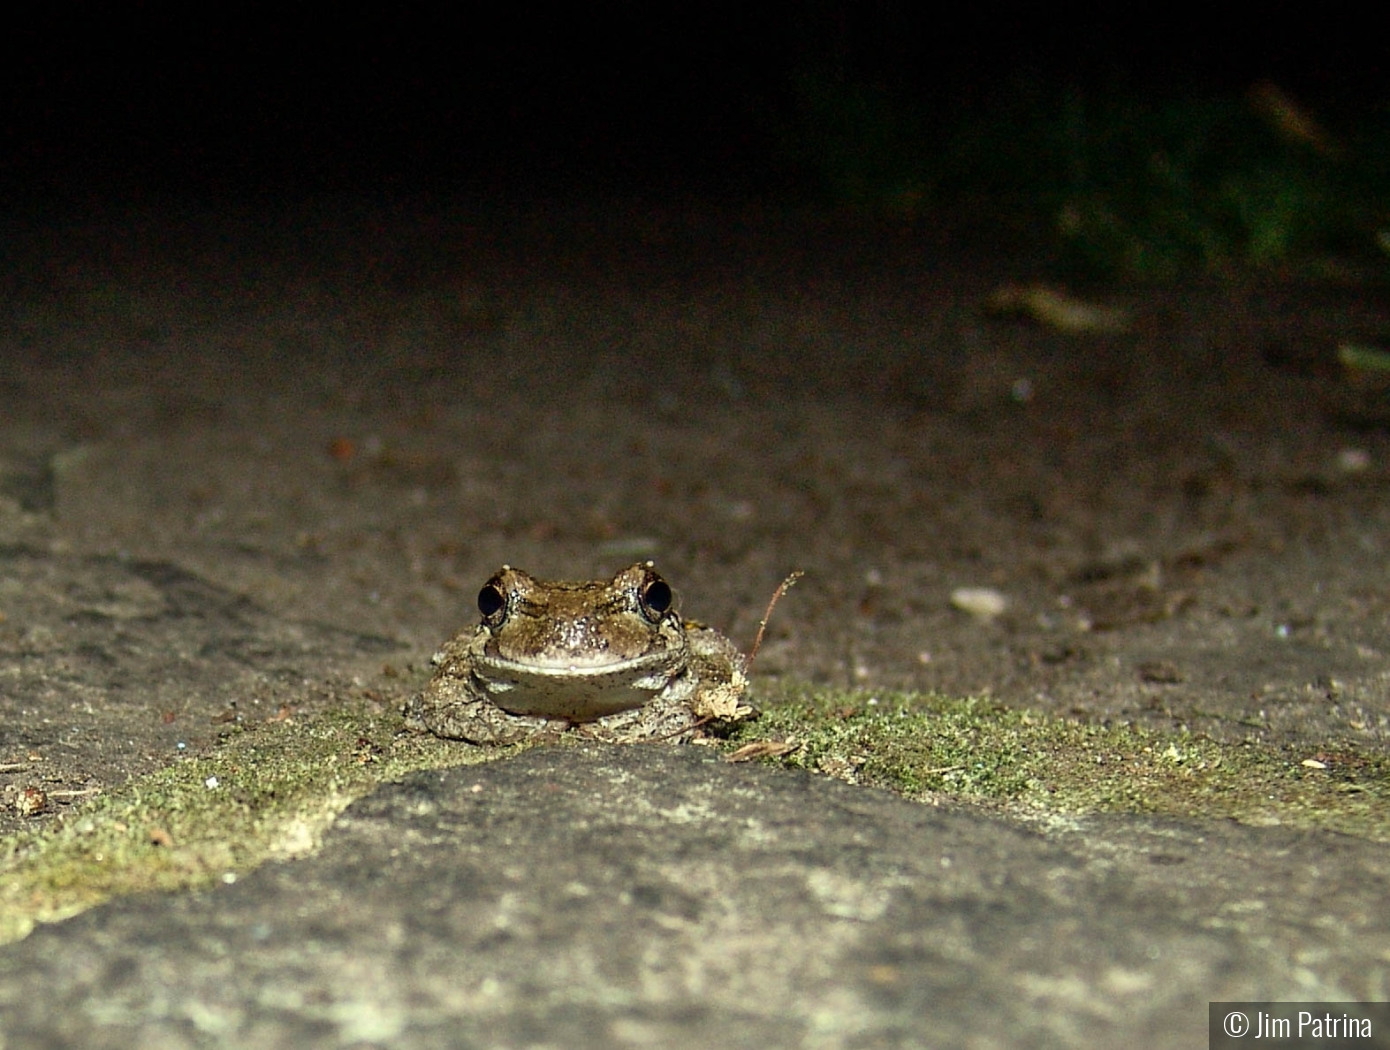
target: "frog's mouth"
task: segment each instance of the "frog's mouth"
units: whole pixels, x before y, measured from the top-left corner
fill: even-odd
[[[490,658],[484,673],[474,672],[477,683],[497,706],[511,714],[563,719],[579,722],[592,720],[645,705],[683,676],[681,671],[672,669],[666,652],[603,663],[580,661],[530,662],[522,663],[495,657]]]

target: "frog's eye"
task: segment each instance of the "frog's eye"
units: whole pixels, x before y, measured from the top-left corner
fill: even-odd
[[[673,599],[673,594],[669,585],[659,577],[655,577],[646,583],[642,590],[641,597],[644,610],[652,620],[658,619],[672,607]]]
[[[480,590],[477,600],[478,607],[484,618],[491,618],[505,607],[505,596],[499,587],[494,583],[488,583]]]

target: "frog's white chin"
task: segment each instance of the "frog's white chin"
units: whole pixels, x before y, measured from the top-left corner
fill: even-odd
[[[688,676],[672,676],[668,667],[650,669],[639,659],[577,674],[567,667],[547,668],[530,665],[507,668],[494,665],[482,684],[490,699],[499,707],[511,714],[561,719],[576,722],[589,721],[643,706],[660,696],[679,700]]]

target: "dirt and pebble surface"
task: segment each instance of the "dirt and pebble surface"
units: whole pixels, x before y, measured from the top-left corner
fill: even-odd
[[[504,561],[548,577],[593,577],[650,557],[682,592],[684,611],[748,643],[774,586],[793,568],[807,574],[776,610],[754,684],[986,694],[1011,707],[1278,749],[1320,775],[1385,755],[1390,734],[1390,611],[1383,566],[1390,535],[1390,410],[1374,377],[1340,371],[1335,347],[1385,335],[1385,291],[1363,280],[1072,290],[1130,315],[1125,332],[1070,334],[986,308],[992,292],[1044,273],[1032,260],[968,252],[936,230],[870,227],[834,217],[624,206],[368,209],[341,202],[288,215],[172,213],[7,225],[0,338],[0,762],[6,834],[62,826],[88,802],[204,752],[220,739],[368,703],[387,714],[422,681],[433,648],[472,617],[475,589]],[[730,768],[702,749],[551,750],[381,787],[350,807],[311,857],[274,864],[191,894],[116,900],[0,950],[0,1015],[13,1045],[424,1045],[448,1028],[463,1045],[1012,1045],[1193,1044],[1212,998],[1387,999],[1386,844],[1325,833],[1115,816],[1018,821],[969,807],[936,808],[783,770]],[[1003,610],[961,599],[962,587],[995,591]]]

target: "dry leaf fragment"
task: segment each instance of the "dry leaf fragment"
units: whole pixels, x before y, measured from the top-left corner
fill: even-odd
[[[1303,144],[1325,156],[1338,156],[1341,152],[1340,145],[1307,108],[1271,81],[1260,81],[1251,87],[1248,97],[1252,108],[1286,141]]]
[[[732,763],[750,761],[757,758],[768,757],[775,757],[793,752],[801,747],[800,742],[766,740],[749,743],[726,756],[726,761]]]
[[[727,682],[710,684],[701,690],[695,698],[692,707],[697,717],[701,719],[716,719],[724,721],[737,721],[751,713],[751,707],[740,702],[747,689],[748,679],[741,669],[735,666]]]
[[[1040,284],[1025,286],[1006,284],[994,292],[987,301],[987,307],[994,312],[1026,316],[1040,323],[1069,334],[1093,333],[1100,334],[1115,334],[1127,331],[1130,323],[1128,312],[1121,308],[1089,303],[1074,297],[1060,289]]]
[[[48,804],[48,796],[42,789],[35,787],[26,787],[18,792],[14,800],[13,805],[17,814],[22,817],[28,817],[36,815],[44,811]]]

